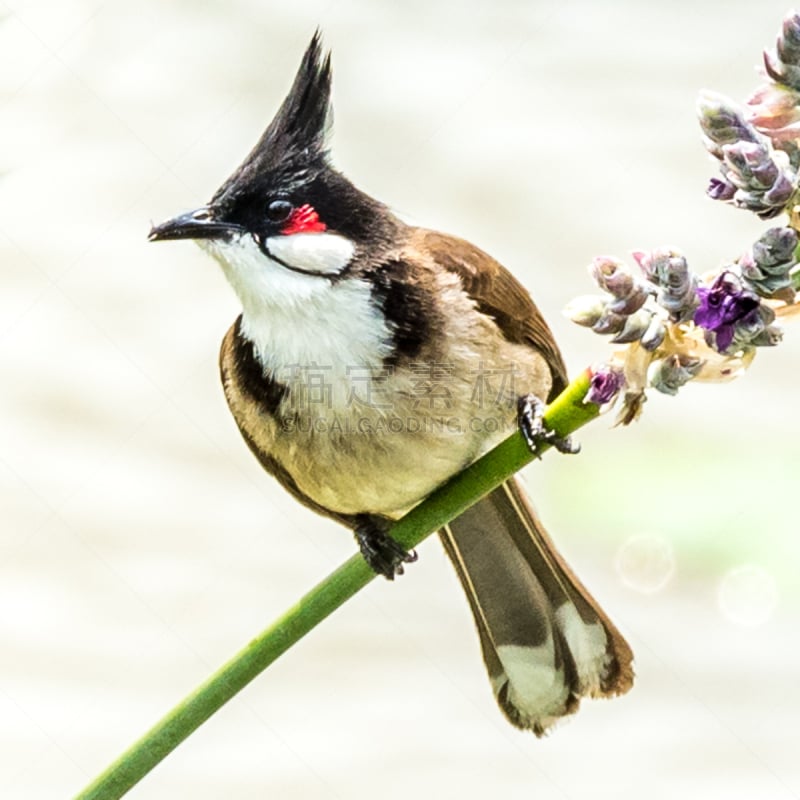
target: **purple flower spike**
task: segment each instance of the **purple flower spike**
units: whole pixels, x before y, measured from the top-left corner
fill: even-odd
[[[596,404],[600,406],[606,405],[612,401],[625,384],[625,380],[622,370],[608,365],[604,366],[596,370],[592,370],[592,375],[590,381],[590,388],[585,397],[584,402]]]
[[[794,140],[784,145],[760,133],[748,119],[748,115],[767,126],[779,123],[770,116],[772,109],[768,102],[779,102],[779,120],[791,129],[796,119],[787,119],[783,105],[786,101],[782,95],[776,98],[763,93],[752,101],[761,104],[755,112],[752,107],[747,112],[723,96],[707,92],[700,96],[698,108],[705,146],[712,155],[721,161],[722,178],[712,179],[706,193],[713,199],[732,203],[738,207],[750,210],[765,220],[783,213],[794,194],[798,178],[796,165],[787,152],[797,150]],[[792,110],[795,115],[799,112],[795,104]],[[800,93],[792,91],[792,96],[796,99]],[[791,91],[783,88],[784,93]]]
[[[752,292],[744,288],[736,276],[729,272],[723,272],[710,288],[700,286],[696,291],[700,302],[694,316],[695,324],[714,334],[716,349],[722,353],[731,345],[737,324],[749,324],[757,314],[760,303],[759,298]]]

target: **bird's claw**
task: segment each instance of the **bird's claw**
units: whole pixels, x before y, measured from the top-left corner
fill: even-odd
[[[371,569],[389,580],[393,580],[396,575],[402,575],[404,571],[403,564],[415,562],[418,556],[414,550],[408,551],[388,534],[388,525],[372,516],[364,516],[359,521],[354,529],[355,537],[362,555]]]
[[[570,436],[560,437],[553,431],[547,428],[544,422],[545,405],[536,395],[528,394],[520,397],[518,401],[518,422],[521,433],[530,451],[540,458],[543,445],[554,446],[560,453],[573,454],[580,452],[580,445],[572,441]]]

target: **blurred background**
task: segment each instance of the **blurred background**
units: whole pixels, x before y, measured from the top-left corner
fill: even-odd
[[[414,222],[465,236],[500,259],[532,289],[575,372],[607,353],[605,342],[566,321],[559,311],[572,296],[592,291],[585,267],[593,256],[672,244],[701,272],[739,255],[767,227],[752,216],[706,199],[703,189],[716,168],[704,152],[693,106],[700,88],[714,88],[742,101],[757,85],[761,49],[773,43],[787,6],[777,1],[611,2],[335,2],[1,0],[0,31],[0,795],[10,798],[68,798],[168,709],[355,549],[348,533],[295,504],[260,468],[244,446],[225,407],[216,367],[218,343],[239,309],[217,266],[190,243],[148,245],[149,224],[203,203],[248,151],[281,102],[316,25],[334,52],[335,161],[356,183]],[[628,697],[590,703],[542,742],[511,729],[494,706],[466,603],[437,541],[430,540],[401,581],[377,581],[271,668],[129,794],[134,798],[330,798],[481,797],[779,799],[800,797],[797,726],[800,704],[798,484],[796,378],[800,331],[790,325],[778,350],[761,351],[747,376],[730,385],[689,385],[677,399],[652,395],[639,424],[614,430],[610,416],[579,433],[584,452],[576,459],[551,455],[524,473],[542,516],[577,570],[635,647],[638,682]]]

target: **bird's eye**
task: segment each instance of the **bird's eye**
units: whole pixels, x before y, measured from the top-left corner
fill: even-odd
[[[273,200],[268,204],[266,214],[268,219],[274,223],[281,223],[287,221],[294,210],[293,204],[286,200],[280,199],[278,200]]]

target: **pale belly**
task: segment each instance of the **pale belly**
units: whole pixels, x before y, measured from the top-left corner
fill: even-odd
[[[285,393],[276,408],[263,408],[242,390],[231,355],[233,351],[232,332],[223,348],[223,381],[230,408],[253,449],[276,464],[276,473],[286,473],[300,494],[324,509],[343,515],[374,514],[398,518],[430,494],[433,490],[499,442],[516,432],[517,398],[528,391],[545,398],[550,391],[550,369],[541,355],[526,346],[507,343],[492,324],[477,318],[467,333],[445,337],[454,343],[446,353],[409,362],[400,367],[385,367],[374,357],[371,367],[351,366],[372,362],[347,355],[300,359],[269,368]]]
[[[301,491],[321,506],[343,514],[373,513],[391,517],[399,517],[427,496],[434,489],[516,429],[516,409],[507,406],[478,409],[472,406],[459,409],[427,410],[409,409],[407,413],[381,414],[362,410],[344,414],[329,414],[285,424],[274,438],[272,452],[291,475]]]

